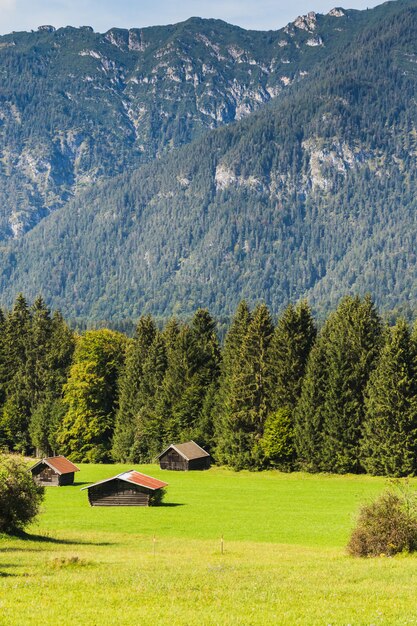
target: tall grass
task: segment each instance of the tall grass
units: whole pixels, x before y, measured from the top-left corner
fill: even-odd
[[[417,559],[411,556],[360,560],[346,556],[345,546],[359,504],[372,498],[384,488],[385,480],[366,477],[313,476],[298,474],[232,472],[215,468],[205,472],[178,473],[161,471],[154,466],[141,466],[140,470],[168,481],[166,506],[155,508],[90,508],[79,484],[69,488],[49,488],[43,512],[38,522],[29,529],[27,538],[2,538],[0,544],[0,626],[21,626],[39,622],[46,626],[58,623],[81,626],[259,624],[417,624],[417,610],[414,599],[417,580]],[[80,484],[112,476],[128,467],[124,466],[84,466],[76,477]],[[221,555],[220,539],[223,534],[225,550]]]

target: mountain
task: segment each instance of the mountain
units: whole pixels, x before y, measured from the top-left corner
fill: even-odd
[[[336,11],[337,15],[301,18],[281,32],[267,35],[277,43],[284,34],[294,42],[298,66],[287,89],[238,121],[202,134],[203,118],[195,118],[189,144],[177,148],[161,139],[147,155],[147,163],[122,167],[123,153],[110,174],[104,174],[47,215],[32,230],[2,245],[0,287],[3,302],[9,304],[20,289],[30,297],[42,291],[53,306],[61,308],[67,316],[95,319],[118,319],[134,317],[145,311],[160,315],[189,312],[198,306],[207,306],[216,314],[229,314],[243,296],[252,302],[263,298],[276,312],[289,301],[307,295],[319,310],[328,310],[343,293],[370,291],[384,310],[416,301],[416,174],[417,2],[399,0],[365,12]],[[348,26],[328,45],[301,45],[296,38],[317,36],[316,24],[348,24],[355,22],[347,37]],[[310,51],[323,56],[309,59],[308,70],[299,70]],[[186,29],[206,22],[192,20],[181,26]]]
[[[96,33],[89,27],[55,29],[51,26],[42,26],[35,32],[13,33],[0,38],[0,73],[2,80],[0,99],[0,240],[19,237],[50,213],[66,204],[72,197],[104,180],[141,164],[194,139],[206,131],[242,118],[278,96],[295,81],[305,76],[333,50],[337,49],[366,23],[366,13],[338,9],[324,16],[311,13],[280,30],[266,32],[246,31],[218,20],[191,19],[177,25],[126,30],[112,29],[104,34]]]

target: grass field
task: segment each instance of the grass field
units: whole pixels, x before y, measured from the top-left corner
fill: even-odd
[[[124,466],[84,465],[76,476],[77,484],[72,487],[48,488],[42,515],[30,528],[26,539],[0,538],[0,626],[26,626],[32,624],[71,626],[203,625],[330,624],[417,624],[417,557],[403,556],[392,558],[354,559],[346,555],[345,546],[359,504],[372,498],[384,488],[386,480],[367,477],[318,476],[299,474],[233,472],[217,468],[204,472],[162,472],[155,465],[135,468],[169,482],[165,506],[150,508],[90,508],[81,486],[131,468]],[[220,551],[222,534],[224,538],[224,555]]]

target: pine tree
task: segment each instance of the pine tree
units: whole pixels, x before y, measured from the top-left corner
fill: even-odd
[[[372,373],[367,388],[365,402],[366,409],[361,446],[361,462],[368,473],[379,475],[402,476],[414,475],[417,470],[417,415],[416,342],[412,340],[407,323],[400,319],[395,326],[388,331],[386,341],[376,368]]]
[[[219,373],[220,355],[220,348],[216,332],[216,323],[209,313],[207,309],[198,309],[194,315],[191,322],[191,330],[194,335],[199,355],[198,369],[203,380],[207,384],[216,379]]]

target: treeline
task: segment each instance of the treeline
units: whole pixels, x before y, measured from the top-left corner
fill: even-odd
[[[55,449],[57,445],[55,435],[63,414],[62,395],[63,386],[66,381],[73,354],[75,338],[58,311],[51,315],[43,300],[39,297],[30,308],[22,294],[16,299],[13,309],[5,315],[0,310],[0,446],[26,453],[32,452],[35,447],[43,447],[46,442]]]
[[[369,473],[398,476],[415,474],[417,466],[417,335],[402,318],[390,327],[384,324],[370,298],[344,297],[319,331],[306,301],[288,305],[275,324],[267,305],[261,304],[250,310],[245,302],[240,302],[221,346],[216,333],[216,322],[205,309],[198,309],[188,323],[173,318],[160,328],[149,314],[140,318],[133,339],[109,329],[90,330],[76,337],[58,312],[51,314],[41,297],[30,307],[20,294],[12,310],[0,316],[0,446],[29,454],[61,453],[76,461],[150,462],[169,443],[192,439],[209,449],[217,462],[238,469],[278,468],[288,471],[299,469],[310,471]]]

